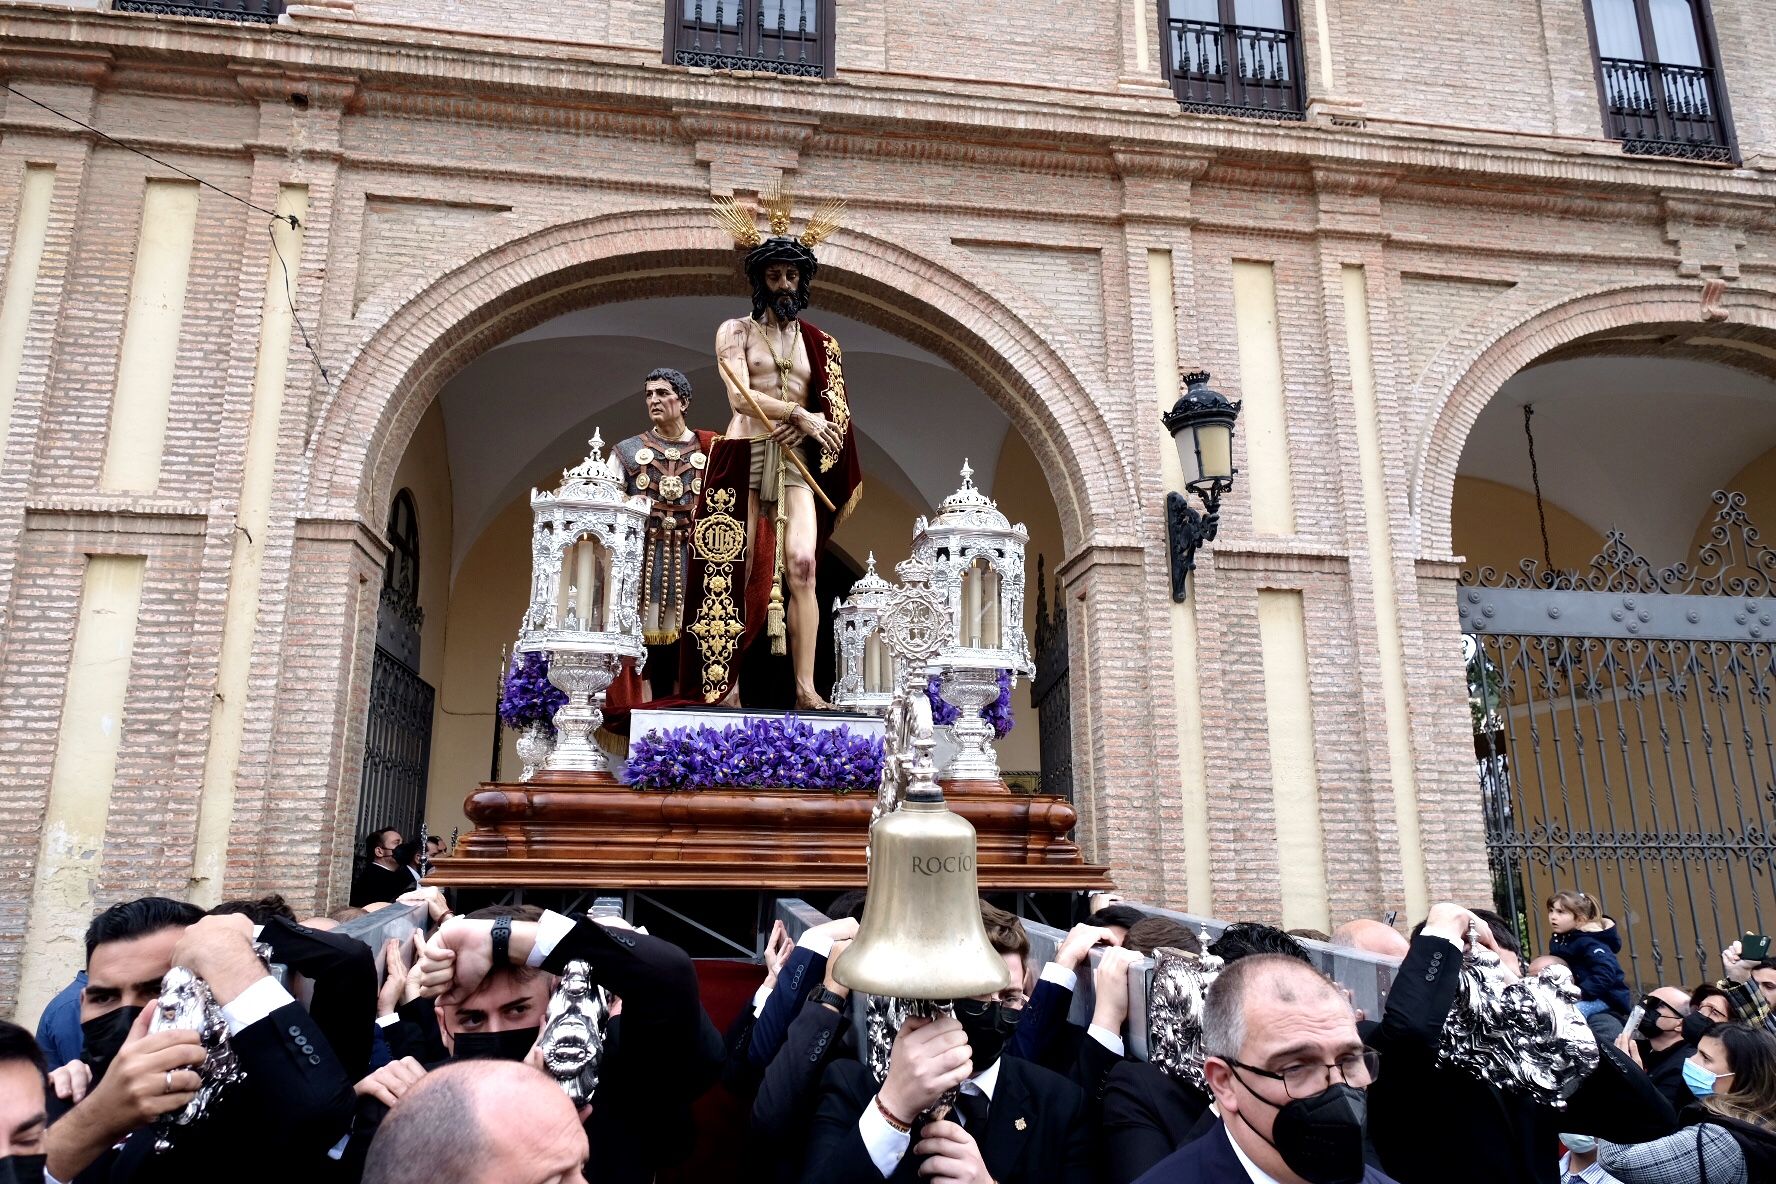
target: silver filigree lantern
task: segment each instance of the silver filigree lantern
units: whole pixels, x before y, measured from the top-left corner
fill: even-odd
[[[602,698],[626,657],[634,659],[638,670],[645,664],[646,650],[638,606],[644,534],[650,507],[647,498],[625,494],[623,473],[616,456],[604,457],[601,434],[595,432],[586,459],[563,473],[561,486],[553,492],[533,489],[532,588],[516,651],[549,653],[549,680],[569,697],[553,718],[559,737],[544,767],[551,771],[609,774],[609,762],[593,737],[603,721]]]
[[[974,485],[972,468],[964,461],[961,486],[942,503],[934,520],[916,520],[912,555],[930,566],[932,587],[949,605],[953,633],[933,664],[943,699],[961,713],[951,728],[957,751],[940,775],[948,781],[998,781],[1000,775],[992,727],[979,713],[999,696],[999,671],[1009,671],[1014,687],[1017,678],[1032,676],[1034,668],[1024,627],[1025,555],[1029,532],[1023,524],[1012,525],[996,504]]]
[[[831,699],[836,707],[884,716],[892,701],[895,684],[894,659],[880,632],[882,613],[893,593],[893,586],[878,574],[873,551],[868,558],[866,572],[852,587],[847,597],[834,603],[834,639],[837,675]]]

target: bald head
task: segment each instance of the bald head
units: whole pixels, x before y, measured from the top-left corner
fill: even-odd
[[[517,1062],[478,1060],[449,1064],[423,1078],[396,1105],[380,1127],[368,1154],[362,1184],[563,1184],[578,1180],[589,1149],[575,1108],[558,1085],[536,1069]]]
[[[1226,964],[1205,996],[1203,1023],[1205,1054],[1224,1058],[1241,1059],[1253,1015],[1277,1008],[1298,1013],[1321,1012],[1340,1017],[1355,1031],[1350,1005],[1334,984],[1311,965],[1284,955],[1252,955]]]
[[[1337,928],[1332,935],[1331,942],[1334,946],[1357,949],[1379,955],[1396,958],[1404,958],[1409,949],[1408,939],[1396,930],[1380,921],[1366,918],[1360,918],[1345,923]]]
[[[1649,993],[1651,997],[1656,998],[1666,1005],[1678,1016],[1686,1015],[1690,1009],[1688,993],[1678,987],[1663,986],[1653,990]]]

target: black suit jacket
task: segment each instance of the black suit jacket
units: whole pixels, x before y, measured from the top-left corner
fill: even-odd
[[[648,1184],[660,1168],[684,1159],[695,1140],[690,1106],[715,1080],[721,1069],[722,1043],[700,1006],[697,977],[690,958],[674,944],[629,930],[609,928],[582,917],[542,963],[545,970],[558,975],[569,961],[586,960],[597,983],[621,997],[623,1005],[607,1036],[592,1113],[585,1126],[592,1152],[584,1176],[594,1184]]]
[[[820,1097],[821,1086],[827,1067],[841,1057],[856,1055],[848,1036],[851,1026],[847,1016],[809,999],[789,1025],[784,1042],[760,1079],[750,1119],[749,1141],[755,1179],[789,1183],[801,1179],[810,1128]]]
[[[1094,1178],[1082,1090],[1062,1077],[1018,1058],[1002,1057],[984,1134],[975,1136],[988,1172],[998,1184],[1091,1184]],[[808,1184],[882,1184],[883,1180],[864,1144],[857,1125],[878,1087],[864,1063],[842,1059],[827,1069],[810,1137],[807,1162],[802,1179]],[[888,1180],[896,1184],[918,1184],[918,1158],[909,1150]]]
[[[1369,1135],[1385,1169],[1404,1184],[1490,1184],[1504,1180],[1558,1184],[1559,1132],[1591,1134],[1613,1142],[1637,1143],[1660,1137],[1677,1129],[1676,1115],[1650,1079],[1611,1045],[1600,1043],[1600,1064],[1559,1111],[1501,1090],[1460,1069],[1435,1063],[1442,1030],[1457,993],[1462,956],[1451,943],[1431,935],[1414,939],[1393,983],[1382,1018],[1364,1037],[1381,1055],[1381,1071],[1369,1090]]]
[[[1680,1116],[1687,1107],[1697,1104],[1698,1100],[1689,1088],[1683,1077],[1683,1064],[1695,1051],[1692,1046],[1680,1041],[1663,1052],[1653,1052],[1643,1044],[1639,1048],[1647,1072],[1654,1084]]]
[[[1129,1184],[1187,1143],[1210,1103],[1207,1095],[1175,1080],[1148,1062],[1124,1061],[1110,1070],[1101,1107],[1101,1129],[1107,1184]]]
[[[231,1043],[247,1076],[223,1092],[203,1118],[173,1134],[173,1146],[163,1153],[152,1150],[159,1131],[153,1125],[135,1132],[120,1149],[108,1154],[77,1178],[83,1184],[191,1184],[235,1174],[268,1184],[306,1184],[333,1174],[327,1152],[348,1130],[355,1103],[353,1086],[317,1024],[299,1003],[289,1003],[238,1033]]]
[[[350,906],[359,907],[371,903],[392,902],[415,887],[411,876],[404,868],[388,869],[376,863],[369,863],[362,868],[354,879],[349,900]]]
[[[271,960],[308,979],[314,988],[306,1010],[321,1029],[349,1079],[355,1082],[368,1072],[376,1007],[377,981],[373,955],[367,944],[351,937],[309,929],[275,917],[263,926],[259,939],[272,947]]]
[[[1236,1155],[1224,1125],[1218,1121],[1210,1131],[1167,1157],[1139,1179],[1142,1184],[1250,1184],[1250,1177]],[[1394,1184],[1391,1178],[1372,1166],[1365,1165],[1363,1184]],[[1446,1150],[1445,1158],[1453,1157],[1453,1151]]]

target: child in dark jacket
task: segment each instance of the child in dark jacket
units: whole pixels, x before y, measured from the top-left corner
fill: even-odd
[[[1620,934],[1612,921],[1602,916],[1596,901],[1584,892],[1569,890],[1556,893],[1546,901],[1552,935],[1547,952],[1566,961],[1582,994],[1578,1007],[1588,1020],[1605,1012],[1624,1019],[1633,1004],[1617,954],[1621,948]]]

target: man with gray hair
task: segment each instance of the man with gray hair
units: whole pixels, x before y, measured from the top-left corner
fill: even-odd
[[[1229,963],[1209,989],[1204,1002],[1204,1072],[1221,1118],[1212,1130],[1172,1154],[1139,1179],[1142,1184],[1390,1184],[1390,1178],[1364,1163],[1365,1091],[1379,1069],[1379,1057],[1362,1044],[1351,1007],[1341,990],[1311,966],[1283,955],[1257,954]]]
[[[426,1076],[399,1101],[380,1127],[368,1155],[361,1184],[567,1184],[581,1180],[581,1170],[588,1157],[588,1142],[575,1108],[558,1084],[536,1069],[516,1062],[480,1060],[452,1063]]]

